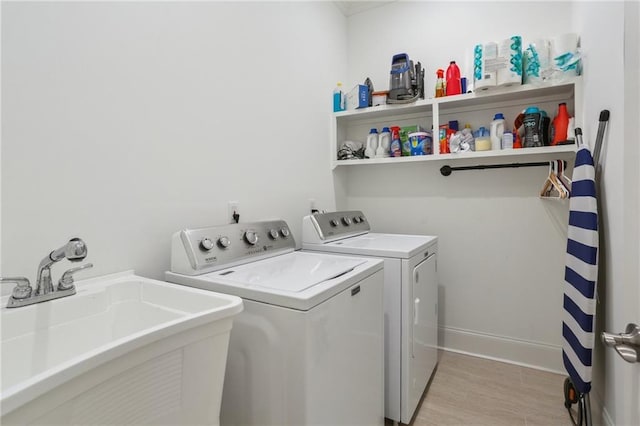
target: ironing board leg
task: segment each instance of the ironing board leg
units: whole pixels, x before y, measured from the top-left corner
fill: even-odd
[[[591,410],[590,401],[590,394],[588,393],[581,396],[584,400],[585,414],[584,412],[585,418],[585,426],[592,426]]]

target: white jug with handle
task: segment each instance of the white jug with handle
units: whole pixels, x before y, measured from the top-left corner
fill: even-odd
[[[375,158],[376,150],[378,146],[378,133],[376,128],[372,128],[368,136],[366,145],[365,154],[368,158]]]
[[[490,130],[491,150],[500,150],[501,148],[502,137],[504,132],[505,122],[504,117],[502,113],[498,113],[494,115],[494,119],[491,123]]]

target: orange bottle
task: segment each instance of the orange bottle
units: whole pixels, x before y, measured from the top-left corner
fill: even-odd
[[[552,146],[567,140],[567,133],[569,122],[570,117],[567,111],[566,103],[560,103],[559,105],[558,112],[552,123],[553,131],[553,136],[551,144]]]

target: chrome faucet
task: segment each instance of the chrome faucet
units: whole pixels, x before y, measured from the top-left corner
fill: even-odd
[[[5,283],[15,282],[17,287],[14,288],[7,304],[7,308],[25,306],[75,294],[75,287],[73,279],[73,274],[81,270],[90,268],[94,265],[90,263],[66,271],[59,281],[56,289],[54,289],[50,268],[55,263],[66,258],[72,262],[79,262],[86,258],[87,254],[87,247],[84,241],[79,238],[72,238],[68,243],[58,249],[53,251],[42,260],[39,264],[35,286],[35,292],[32,288],[28,279],[24,277],[0,278],[0,282]]]

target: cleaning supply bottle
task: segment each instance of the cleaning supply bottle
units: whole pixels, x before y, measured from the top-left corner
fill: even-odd
[[[519,136],[519,134],[516,129],[514,129],[512,135],[513,143],[513,147],[514,149],[518,149],[522,148],[522,144],[521,139]]]
[[[460,71],[455,61],[451,61],[447,69],[446,76],[446,96],[461,94]]]
[[[475,151],[486,151],[491,150],[491,142],[490,137],[489,130],[482,126],[478,130],[474,132],[475,143]]]
[[[514,144],[513,133],[505,130],[502,136],[502,142],[501,149],[512,149],[514,148]]]
[[[391,134],[390,157],[401,157],[402,155],[401,145],[400,132],[400,127],[396,126],[391,126]]]
[[[471,135],[470,139],[468,141],[470,148],[471,151],[475,151],[475,136],[470,123],[466,123],[464,127],[463,131],[465,134],[470,133]]]
[[[574,117],[570,117],[568,123],[567,136],[567,140],[571,143],[575,143],[575,119]]]
[[[345,108],[344,100],[345,102],[344,95],[342,89],[342,83],[338,82],[336,87],[333,92],[333,111],[336,112],[343,111]]]
[[[446,96],[445,87],[444,74],[444,70],[438,68],[437,73],[437,78],[435,88],[435,97],[437,98]]]
[[[553,136],[551,141],[551,145],[557,145],[558,143],[566,141],[569,138],[567,137],[570,117],[567,111],[566,103],[560,103],[558,108],[558,112],[553,120],[552,124],[552,128]]]
[[[501,150],[502,138],[504,131],[505,120],[502,113],[496,113],[490,126],[490,130],[491,150]]]
[[[391,136],[390,131],[388,127],[383,127],[378,139],[379,142],[376,151],[376,157],[390,157],[390,150]]]
[[[372,128],[367,138],[367,142],[365,151],[365,155],[369,158],[374,158],[378,145],[378,133],[376,128]]]
[[[542,111],[537,107],[533,106],[525,109],[523,120],[524,134],[522,140],[522,146],[525,148],[544,146],[544,125]]]

